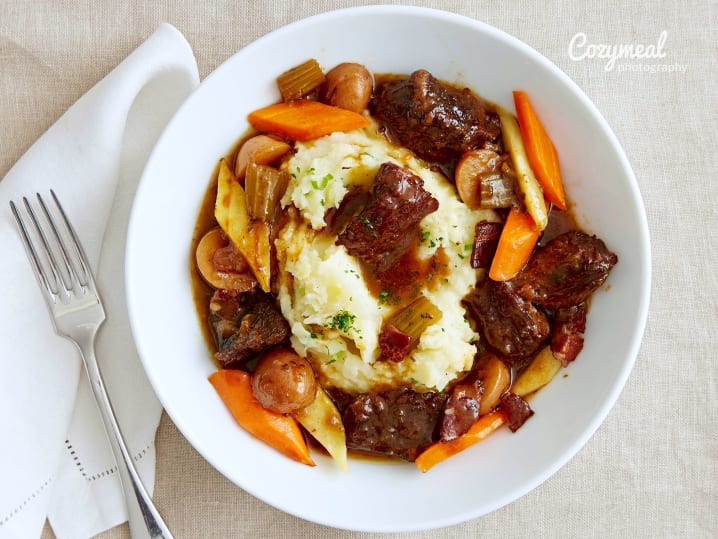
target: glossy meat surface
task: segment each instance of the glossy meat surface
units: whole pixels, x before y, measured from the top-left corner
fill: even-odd
[[[479,410],[481,399],[483,392],[483,388],[480,380],[473,380],[459,383],[453,389],[445,407],[440,430],[440,438],[442,442],[447,442],[453,440],[466,433],[479,416]]]
[[[512,432],[516,432],[534,413],[527,401],[518,395],[511,393],[507,393],[501,400],[500,407],[508,413],[508,424],[509,428]]]
[[[464,301],[470,315],[478,325],[480,333],[489,345],[499,354],[508,360],[516,360],[528,357],[535,352],[545,339],[549,336],[550,328],[546,315],[529,302],[523,299],[516,294],[509,283],[494,281],[487,278],[477,284]]]
[[[458,157],[465,151],[482,147],[485,143],[494,141],[500,133],[500,126],[497,115],[489,109],[467,89],[460,90],[443,84],[426,70],[417,70],[406,79],[391,81],[379,86],[376,90],[371,110],[377,119],[386,125],[392,137],[420,157],[431,162],[445,162]]]
[[[557,359],[559,359],[564,367],[569,363],[576,359],[583,347],[584,341],[583,334],[586,328],[586,304],[582,303],[576,306],[559,309],[555,312],[551,338],[551,348],[553,356]]]
[[[215,357],[223,368],[237,368],[245,361],[254,357],[269,347],[284,342],[289,336],[289,326],[279,310],[272,296],[261,292],[252,292],[238,293],[220,289],[215,292],[210,303],[209,323],[215,338],[218,351]]]
[[[445,394],[431,392],[421,393],[408,389],[401,389],[377,393],[368,393],[359,395],[348,404],[343,416],[348,448],[398,457],[413,462],[421,451],[436,440],[435,432],[447,397]]]
[[[381,352],[380,360],[398,362],[402,360],[410,350],[411,342],[411,336],[398,330],[396,327],[390,324],[385,324],[381,330],[378,339]]]
[[[423,180],[411,172],[393,163],[384,163],[378,171],[371,197],[362,211],[352,218],[346,228],[338,237],[337,244],[345,246],[348,253],[381,272],[397,261],[415,239],[416,235],[412,233],[424,217],[437,210],[439,203],[423,186]]]
[[[512,281],[516,293],[526,300],[548,309],[557,309],[574,306],[586,301],[591,294],[605,282],[611,269],[617,262],[617,256],[607,248],[602,240],[578,231],[569,231],[558,236],[536,251],[525,267]]]
[[[482,220],[475,225],[475,229],[474,242],[471,255],[471,266],[474,268],[489,268],[497,247],[501,232],[503,227],[501,223]]]

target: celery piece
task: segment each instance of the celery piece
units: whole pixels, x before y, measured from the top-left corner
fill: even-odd
[[[442,316],[441,312],[429,299],[422,295],[402,309],[392,315],[384,324],[392,324],[395,328],[411,337],[411,347],[415,346],[418,342],[426,328],[440,320]]]
[[[325,77],[318,63],[315,59],[311,59],[286,71],[277,77],[277,84],[284,102],[300,99],[309,94],[316,89],[325,81]]]

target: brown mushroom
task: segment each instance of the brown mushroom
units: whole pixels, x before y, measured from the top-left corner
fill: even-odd
[[[472,209],[510,207],[515,200],[513,189],[513,183],[511,179],[503,176],[500,171],[501,159],[497,153],[488,149],[475,149],[464,153],[457,164],[455,171],[455,183],[461,200]]]
[[[197,245],[195,255],[197,267],[204,280],[214,288],[231,290],[246,291],[255,287],[257,283],[246,260],[238,250],[232,245],[230,241],[220,228],[214,228],[205,234]]]
[[[291,149],[290,145],[284,141],[268,135],[257,135],[248,139],[241,147],[237,155],[235,166],[235,175],[238,181],[242,181],[246,173],[247,166],[251,163],[255,163],[259,165],[269,165],[283,156]]]
[[[328,72],[322,94],[322,102],[358,113],[362,112],[367,108],[373,89],[373,76],[362,64],[348,62],[339,64]]]
[[[255,398],[267,409],[280,413],[292,413],[304,408],[313,402],[316,396],[317,386],[312,366],[307,360],[289,349],[283,348],[274,348],[268,352],[260,359],[252,376],[252,387]]]

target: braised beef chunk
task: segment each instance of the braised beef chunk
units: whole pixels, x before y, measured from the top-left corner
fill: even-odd
[[[472,268],[489,268],[493,259],[503,227],[501,223],[482,220],[475,225],[474,241],[470,260]]]
[[[559,309],[555,312],[551,338],[551,350],[554,357],[560,360],[564,367],[574,360],[583,348],[584,340],[583,336],[586,326],[586,304],[582,303],[572,307]]]
[[[464,300],[468,313],[477,324],[479,330],[488,345],[509,361],[523,359],[533,354],[549,335],[549,323],[545,314],[533,305],[516,294],[509,283],[494,281],[487,278],[477,284]]]
[[[218,351],[215,357],[223,368],[237,368],[243,362],[257,355],[267,348],[285,341],[289,335],[289,326],[279,310],[272,295],[261,292],[247,292],[241,293],[218,289],[214,294],[210,303],[209,323],[214,335]]]
[[[331,208],[326,211],[324,218],[328,228],[335,234],[340,234],[351,220],[356,215],[365,207],[370,197],[370,193],[364,190],[358,189],[353,189],[346,194],[337,208]]]
[[[411,172],[392,163],[384,163],[378,171],[371,197],[364,209],[357,215],[353,217],[342,233],[338,235],[337,244],[344,245],[349,253],[379,271],[387,269],[401,256],[416,239],[416,234],[411,233],[424,217],[438,209],[439,203],[423,186],[423,180]]]
[[[401,331],[391,324],[387,324],[382,327],[378,337],[378,341],[381,353],[380,360],[398,362],[402,360],[407,354],[410,348],[411,342],[411,336]]]
[[[402,389],[376,393],[368,393],[359,395],[346,407],[343,416],[348,448],[399,457],[413,462],[421,451],[436,440],[436,427],[447,398],[445,394],[431,392],[421,393],[408,389]]]
[[[470,382],[461,382],[454,387],[444,409],[440,431],[440,441],[445,442],[453,440],[466,433],[474,422],[478,419],[480,403],[483,392],[483,387],[480,380],[474,380]]]
[[[606,279],[610,270],[617,262],[617,256],[608,249],[602,240],[578,231],[570,231],[558,236],[535,252],[525,267],[512,281],[517,294],[528,301],[548,309],[557,309],[577,305],[585,301]]]
[[[209,312],[208,319],[210,328],[218,350],[222,349],[225,343],[236,330],[237,328],[236,320],[240,318],[243,311],[244,310],[240,302],[241,292],[219,289],[214,292],[209,304]]]
[[[500,407],[508,413],[508,426],[512,432],[516,432],[534,412],[523,398],[518,395],[510,392],[503,396],[500,403]]]
[[[417,70],[406,79],[390,81],[378,86],[371,106],[373,116],[388,127],[389,134],[420,157],[432,162],[446,162],[461,155],[464,151],[482,147],[485,143],[494,141],[500,133],[500,125],[497,115],[489,109],[467,89],[459,90],[443,84],[426,70]]]

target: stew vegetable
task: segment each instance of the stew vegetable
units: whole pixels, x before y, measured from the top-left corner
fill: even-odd
[[[209,379],[241,427],[298,462],[314,465],[305,438],[324,448],[344,470],[347,466],[347,450],[412,461],[423,472],[506,425],[515,432],[534,414],[527,400],[580,354],[591,299],[618,260],[603,241],[580,230],[571,219],[557,152],[524,90],[513,92],[517,116],[486,101],[472,91],[440,81],[423,69],[401,76],[375,75],[363,65],[346,61],[325,72],[315,59],[278,75],[277,82],[283,100],[249,113],[252,129],[221,162],[198,221],[194,244],[195,299],[219,369]]]

